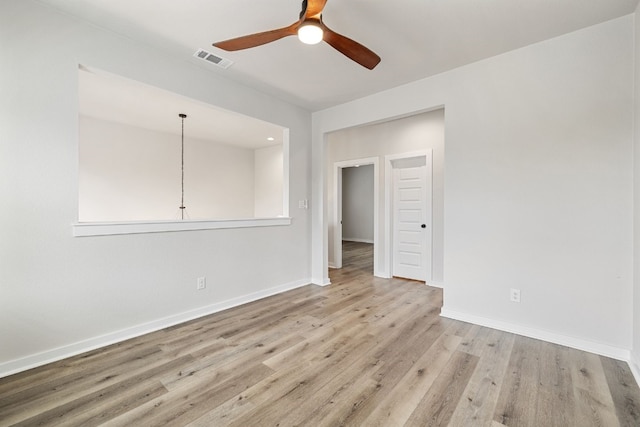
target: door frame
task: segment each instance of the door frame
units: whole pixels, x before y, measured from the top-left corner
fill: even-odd
[[[378,253],[379,238],[378,234],[379,224],[378,211],[379,213],[379,161],[378,157],[363,158],[336,162],[333,165],[333,179],[334,185],[333,192],[334,202],[333,253],[333,262],[331,267],[336,268],[342,268],[342,226],[341,222],[342,218],[342,169],[349,167],[373,165],[374,183],[374,202],[373,237],[374,276],[383,277],[387,277],[380,274],[379,270]]]
[[[427,233],[427,246],[430,247],[430,267],[427,272],[426,282],[428,283],[432,278],[433,260],[433,156],[433,149],[425,149],[427,150],[388,155],[385,156],[385,203],[384,212],[386,220],[384,226],[384,251],[385,263],[387,268],[383,277],[389,278],[393,276],[393,187],[393,180],[394,162],[398,160],[404,160],[421,157],[425,157],[427,182],[426,191],[427,209],[426,213]]]

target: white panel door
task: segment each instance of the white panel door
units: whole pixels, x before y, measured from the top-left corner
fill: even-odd
[[[427,210],[428,206],[427,195],[427,170],[425,166],[405,168],[394,168],[393,223],[393,276],[402,277],[426,282],[431,269],[431,260],[430,229],[431,225],[427,220]]]

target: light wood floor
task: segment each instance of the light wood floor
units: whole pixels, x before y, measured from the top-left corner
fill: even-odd
[[[373,279],[371,245],[348,243],[344,249],[345,268],[332,272],[332,285],[324,288],[311,285],[0,380],[0,425],[221,426],[490,426],[640,426],[640,391],[625,363],[564,347],[439,317],[443,292],[414,281]]]

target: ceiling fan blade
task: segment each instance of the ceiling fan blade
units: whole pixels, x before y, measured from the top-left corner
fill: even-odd
[[[323,40],[340,52],[357,63],[371,70],[376,67],[381,60],[379,56],[369,49],[353,40],[339,34],[331,30],[322,23],[324,34]]]
[[[219,42],[213,43],[213,46],[229,51],[235,51],[254,47],[266,44],[280,39],[287,36],[296,35],[299,24],[299,21],[297,21],[289,26],[273,30],[253,34],[239,37]]]
[[[303,3],[303,10],[304,8],[304,2],[306,1],[306,10],[304,10],[304,15],[305,19],[315,17],[319,18],[319,16],[322,12],[328,0],[304,0]]]

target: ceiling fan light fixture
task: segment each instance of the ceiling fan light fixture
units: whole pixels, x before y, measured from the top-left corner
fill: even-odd
[[[370,70],[374,69],[382,59],[375,53],[359,43],[332,30],[323,24],[323,10],[328,0],[302,0],[302,9],[297,20],[288,26],[217,42],[212,45],[218,48],[229,51],[235,51],[259,46],[297,34],[300,41],[309,44],[314,44],[324,41],[351,60]]]
[[[298,30],[298,37],[301,42],[312,45],[320,42],[323,38],[323,31],[321,27],[317,24],[313,22],[305,22]]]

